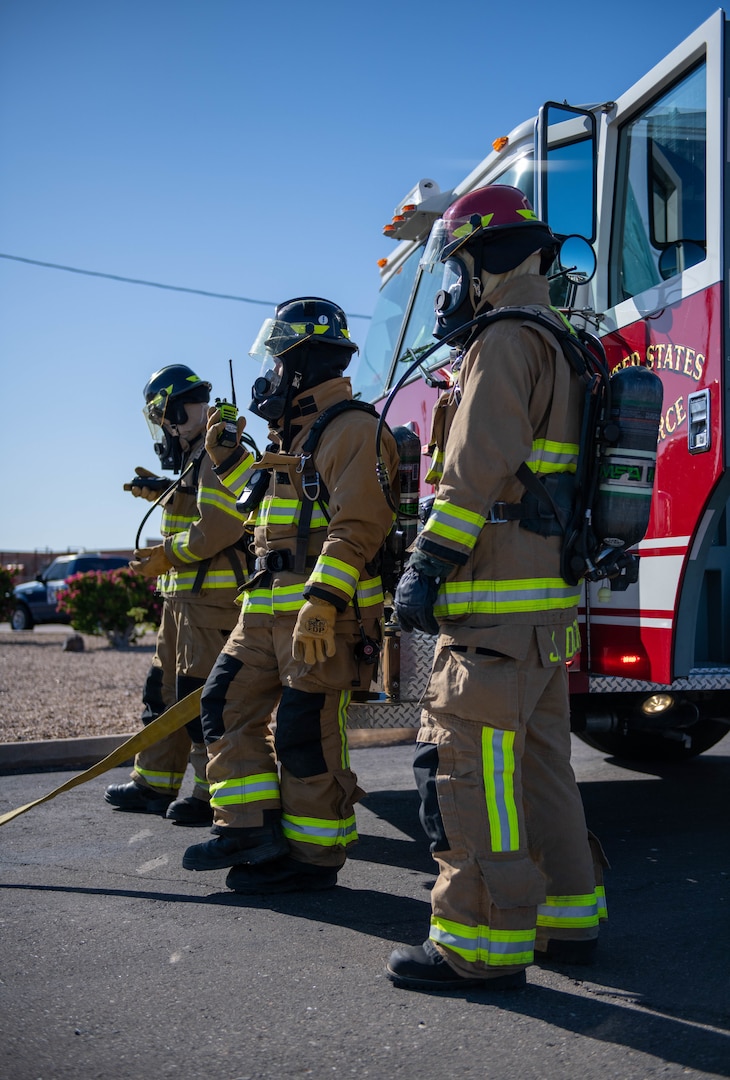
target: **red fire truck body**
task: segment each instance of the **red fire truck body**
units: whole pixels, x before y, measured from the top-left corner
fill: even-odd
[[[730,550],[727,519],[730,496],[730,383],[728,274],[730,218],[723,213],[730,190],[727,131],[730,26],[719,11],[618,100],[585,107],[546,102],[536,118],[519,126],[456,188],[442,193],[433,180],[422,180],[400,205],[384,231],[398,243],[381,265],[382,289],[366,342],[352,374],[355,392],[381,406],[407,366],[433,343],[433,297],[440,287],[440,266],[431,275],[419,261],[432,224],[458,196],[491,182],[508,183],[522,188],[559,237],[582,236],[596,263],[570,284],[557,275],[552,283],[553,300],[575,323],[600,336],[612,371],[628,365],[644,365],[657,373],[663,383],[663,406],[651,516],[646,538],[638,545],[639,579],[625,591],[611,591],[604,580],[584,587],[580,611],[583,649],[570,668],[572,726],[591,744],[622,756],[680,758],[701,752],[726,734],[730,720]],[[410,424],[425,445],[438,390],[431,385],[436,369],[449,370],[449,349],[444,345],[393,398],[387,417],[388,425]],[[400,636],[401,667],[413,676],[411,690],[399,692],[401,722],[410,696],[409,723],[417,723],[416,685],[424,680],[434,640],[417,634]]]

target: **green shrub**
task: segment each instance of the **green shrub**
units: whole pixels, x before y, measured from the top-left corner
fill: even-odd
[[[15,584],[16,578],[15,568],[10,566],[0,566],[0,622],[4,622],[9,620],[14,606],[13,595],[13,589]]]
[[[67,587],[59,594],[58,607],[70,617],[72,627],[81,633],[108,637],[112,645],[121,646],[134,643],[140,630],[159,625],[162,601],[155,593],[156,583],[126,567],[107,571],[92,571],[73,575],[67,579]]]

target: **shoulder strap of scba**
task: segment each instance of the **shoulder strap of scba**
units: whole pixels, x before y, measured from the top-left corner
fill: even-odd
[[[344,412],[353,410],[365,412],[371,415],[377,420],[379,416],[377,409],[369,403],[353,399],[345,399],[325,409],[313,424],[302,447],[302,453],[307,454],[313,454],[324,430],[331,421]]]
[[[299,518],[295,564],[295,570],[300,573],[304,572],[306,554],[312,511],[315,502],[319,502],[324,516],[329,520],[327,505],[329,498],[329,493],[318,472],[313,460],[314,452],[326,427],[336,418],[347,411],[362,411],[379,420],[379,413],[372,404],[353,399],[345,399],[325,409],[314,422],[302,446],[302,455],[303,463],[302,474],[304,498]]]

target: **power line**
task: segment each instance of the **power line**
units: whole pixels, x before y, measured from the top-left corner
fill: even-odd
[[[276,306],[275,302],[271,301],[218,293],[210,291],[167,284],[84,269],[27,258],[4,253],[0,253],[0,258],[16,261],[52,269],[128,283],[174,291],[189,293],[220,299],[265,306],[272,308]],[[347,312],[350,318],[370,320],[371,316]]]

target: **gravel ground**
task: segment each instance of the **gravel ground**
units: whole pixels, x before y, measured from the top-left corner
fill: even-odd
[[[0,742],[12,742],[134,733],[140,726],[142,686],[154,652],[154,634],[148,634],[135,645],[123,650],[110,648],[104,639],[84,635],[84,652],[67,652],[62,649],[71,631],[65,628],[42,628],[26,632],[0,632]]]

